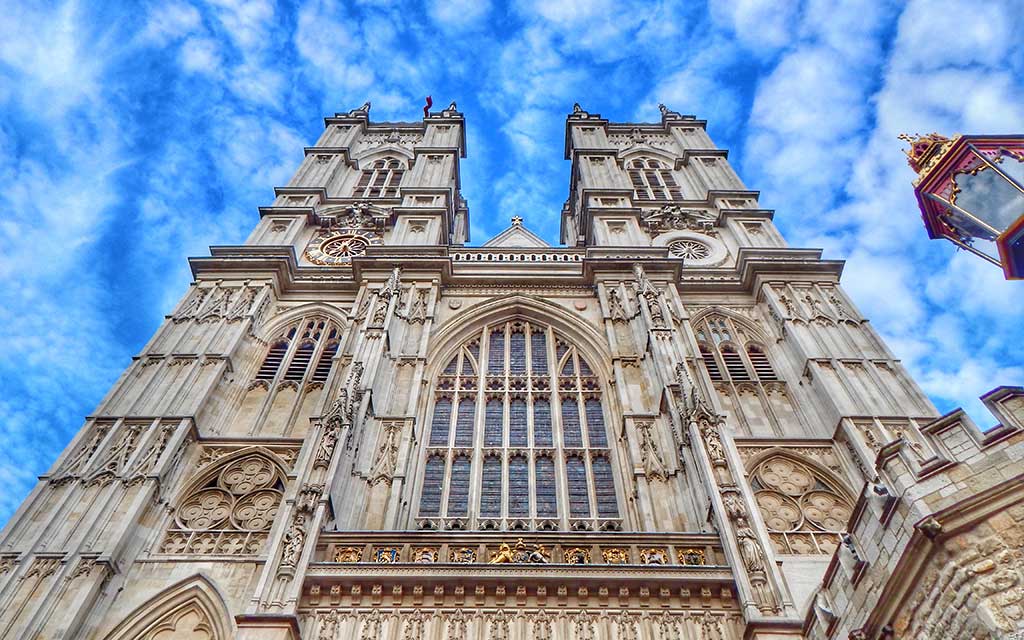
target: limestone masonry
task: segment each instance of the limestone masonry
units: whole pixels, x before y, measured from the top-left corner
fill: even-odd
[[[960,410],[942,417],[838,286],[843,263],[821,259],[819,250],[790,248],[704,129],[706,122],[662,108],[659,123],[612,123],[577,106],[566,120],[565,157],[572,162],[568,199],[561,211],[561,247],[551,247],[513,216],[509,228],[479,247],[469,247],[469,208],[460,191],[460,163],[466,156],[464,118],[453,104],[416,122],[370,122],[370,104],[326,119],[324,132],[242,246],[219,246],[190,262],[196,281],[0,534],[0,638],[101,640],[704,640],[1024,638],[1024,388],[1000,387],[983,398],[999,425],[983,433]]]

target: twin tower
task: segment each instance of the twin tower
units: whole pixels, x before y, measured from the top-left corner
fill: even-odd
[[[568,199],[561,211],[561,246],[551,247],[515,218],[507,229],[480,246],[469,246],[469,208],[460,191],[460,163],[466,155],[464,118],[454,104],[417,122],[372,123],[367,105],[326,119],[324,132],[242,246],[219,246],[190,262],[196,281],[0,534],[0,638],[137,640],[651,640],[1012,638],[1024,625],[1023,389],[1002,386],[983,398],[1000,422],[984,434],[959,410],[941,417],[838,285],[843,263],[821,259],[818,250],[790,248],[698,120],[662,107],[658,123],[613,123],[576,105],[566,121],[565,156],[572,163]]]

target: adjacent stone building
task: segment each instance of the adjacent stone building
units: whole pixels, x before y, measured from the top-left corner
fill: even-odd
[[[660,123],[612,123],[577,106],[566,120],[565,155],[572,165],[568,199],[561,212],[561,247],[551,247],[514,217],[508,229],[480,246],[469,247],[469,208],[460,191],[460,163],[467,154],[463,115],[452,105],[417,122],[371,123],[368,106],[333,116],[288,185],[279,189],[245,245],[213,247],[210,256],[190,259],[195,282],[0,535],[0,636],[10,638],[266,640],[649,640],[1015,638],[1024,626],[1023,389],[1001,387],[985,397],[1000,425],[983,433],[960,411],[942,417],[838,286],[843,263],[821,259],[818,250],[790,248],[706,132],[705,122],[663,108]]]

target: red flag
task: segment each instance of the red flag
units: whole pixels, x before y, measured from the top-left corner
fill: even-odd
[[[423,109],[425,119],[429,116],[429,110],[432,105],[432,97],[428,95],[425,100],[426,103]]]

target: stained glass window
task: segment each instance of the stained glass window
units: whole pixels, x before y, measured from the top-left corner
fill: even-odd
[[[573,345],[549,328],[523,319],[487,325],[471,338],[447,364],[437,381],[427,446],[447,449],[450,460],[446,469],[442,457],[430,458],[424,472],[420,518],[446,518],[440,522],[430,521],[441,528],[490,526],[539,528],[576,526],[575,519],[618,519],[618,508],[609,441],[600,384],[592,368]],[[559,494],[564,491],[569,500],[559,513]],[[566,449],[573,451],[563,466],[560,462]],[[591,521],[586,527],[605,526]],[[480,362],[482,340],[485,353]]]
[[[502,488],[502,463],[500,458],[496,456],[486,456],[483,464],[481,498],[481,517],[497,517],[501,516]]]
[[[441,456],[430,456],[427,461],[424,476],[424,482],[420,504],[420,516],[439,516],[444,477],[445,461]]]
[[[453,459],[449,491],[447,515],[451,517],[467,516],[468,499],[470,483],[470,469],[471,461],[468,456],[460,455]]]
[[[528,446],[527,407],[526,401],[518,398],[510,400],[509,433],[509,445],[513,447],[524,447]]]
[[[528,462],[526,456],[516,455],[509,458],[509,479],[508,514],[512,517],[524,517],[529,515],[529,503],[530,499]]]
[[[503,445],[503,404],[501,399],[497,398],[493,398],[487,401],[486,408],[485,422],[484,445],[488,447],[499,447]]]

